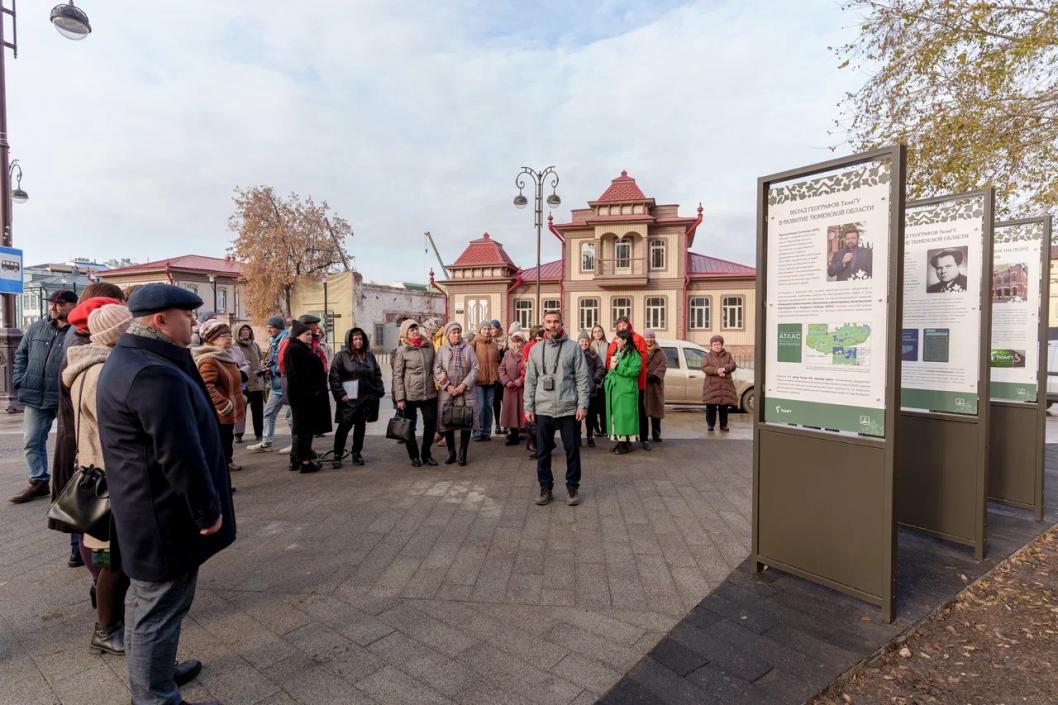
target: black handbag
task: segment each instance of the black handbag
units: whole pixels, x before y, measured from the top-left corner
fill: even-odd
[[[441,417],[441,425],[447,430],[462,430],[471,429],[473,424],[473,409],[466,405],[464,394],[457,398],[462,400],[462,404],[456,406],[455,402],[443,409]]]
[[[403,416],[402,412],[398,411],[396,415],[389,421],[387,426],[386,437],[390,439],[402,441],[406,443],[414,443],[414,435],[411,420]]]
[[[47,517],[63,525],[77,533],[87,534],[101,541],[110,541],[111,507],[110,496],[104,471],[92,465],[81,467],[77,459],[77,451],[75,450],[74,464],[75,470],[74,474],[49,508]],[[79,416],[75,431],[75,444],[79,442]],[[79,410],[84,383],[82,382],[77,409]]]

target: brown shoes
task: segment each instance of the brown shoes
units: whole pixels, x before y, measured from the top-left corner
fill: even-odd
[[[50,488],[49,481],[31,480],[26,488],[18,494],[10,498],[10,502],[17,504],[25,503],[38,498],[50,496]]]

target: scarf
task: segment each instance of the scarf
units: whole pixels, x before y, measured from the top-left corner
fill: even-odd
[[[197,366],[201,359],[213,358],[220,362],[227,362],[235,364],[234,360],[229,349],[208,345],[204,345],[191,348],[191,354]]]
[[[175,345],[174,341],[168,336],[150,327],[133,320],[126,331],[129,334],[152,339]]]
[[[458,346],[450,346],[452,350],[452,355],[450,364],[451,368],[448,375],[450,384],[457,386],[463,381],[469,372],[465,364],[464,352],[468,347],[465,342],[461,342]],[[457,383],[453,380],[459,380]]]

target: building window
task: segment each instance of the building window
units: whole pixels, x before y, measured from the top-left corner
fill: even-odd
[[[556,299],[543,299],[541,303],[544,314],[549,311],[561,311],[560,301]]]
[[[228,292],[226,288],[218,288],[218,313],[226,313],[228,310]]]
[[[196,294],[198,293],[198,286],[193,283],[189,283],[185,285],[188,290]]]
[[[689,304],[689,328],[693,330],[707,330],[711,328],[711,301],[710,297],[702,296],[690,297]]]
[[[615,328],[617,320],[622,317],[630,318],[632,310],[632,302],[631,298],[625,297],[617,297],[612,300],[611,309],[612,307],[611,324],[611,328]]]
[[[740,296],[724,296],[722,299],[722,329],[744,329],[744,297]]]
[[[615,272],[626,272],[631,270],[632,248],[632,242],[630,238],[626,237],[615,242]]]
[[[529,300],[519,300],[515,302],[515,318],[520,326],[524,329],[529,329],[533,324],[533,302]]]
[[[581,244],[580,253],[581,251],[580,268],[580,272],[594,272],[595,268],[595,242],[586,242]]]
[[[374,324],[374,345],[380,347],[385,347],[385,326],[382,324]]]
[[[579,325],[581,329],[589,331],[597,325],[599,325],[599,299],[595,298],[585,298],[580,300],[579,309]]]
[[[666,318],[666,297],[647,297],[645,301],[646,305],[645,312],[645,327],[660,330],[667,328]]]
[[[666,244],[664,239],[658,238],[650,239],[649,246],[650,268],[653,270],[664,270],[666,267]]]

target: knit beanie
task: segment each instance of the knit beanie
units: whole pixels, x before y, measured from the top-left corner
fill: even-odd
[[[91,334],[91,342],[114,348],[120,336],[128,327],[132,320],[131,315],[126,305],[119,304],[107,304],[92,311],[88,317],[88,328]]]
[[[656,333],[654,329],[648,328],[643,331],[642,336],[644,338],[656,338]]]
[[[228,324],[216,319],[212,319],[199,326],[199,336],[204,344],[215,339],[226,333],[230,334],[231,330]]]
[[[273,316],[266,321],[267,325],[278,329],[282,330],[286,328],[286,322],[282,316]]]
[[[121,304],[122,300],[114,298],[101,296],[97,297],[90,297],[80,302],[70,313],[67,318],[68,322],[79,330],[84,331],[88,330],[88,318],[91,313],[97,309],[108,304]]]
[[[578,342],[581,340],[590,340],[591,339],[587,331],[582,328],[577,338]]]
[[[714,342],[719,342],[722,346],[725,342],[724,338],[720,334],[714,335],[710,338],[710,345]]]
[[[414,326],[418,327],[418,323],[413,319],[409,318],[410,319],[406,319],[401,323],[400,328],[399,339],[407,341],[408,339],[408,332],[411,327]]]
[[[299,319],[292,322],[290,329],[290,333],[291,337],[296,338],[305,333],[310,331],[311,329],[308,324],[302,323]]]
[[[462,325],[455,321],[452,321],[447,324],[444,329],[444,336],[447,341],[447,339],[449,334],[453,328],[458,328],[462,334]]]

